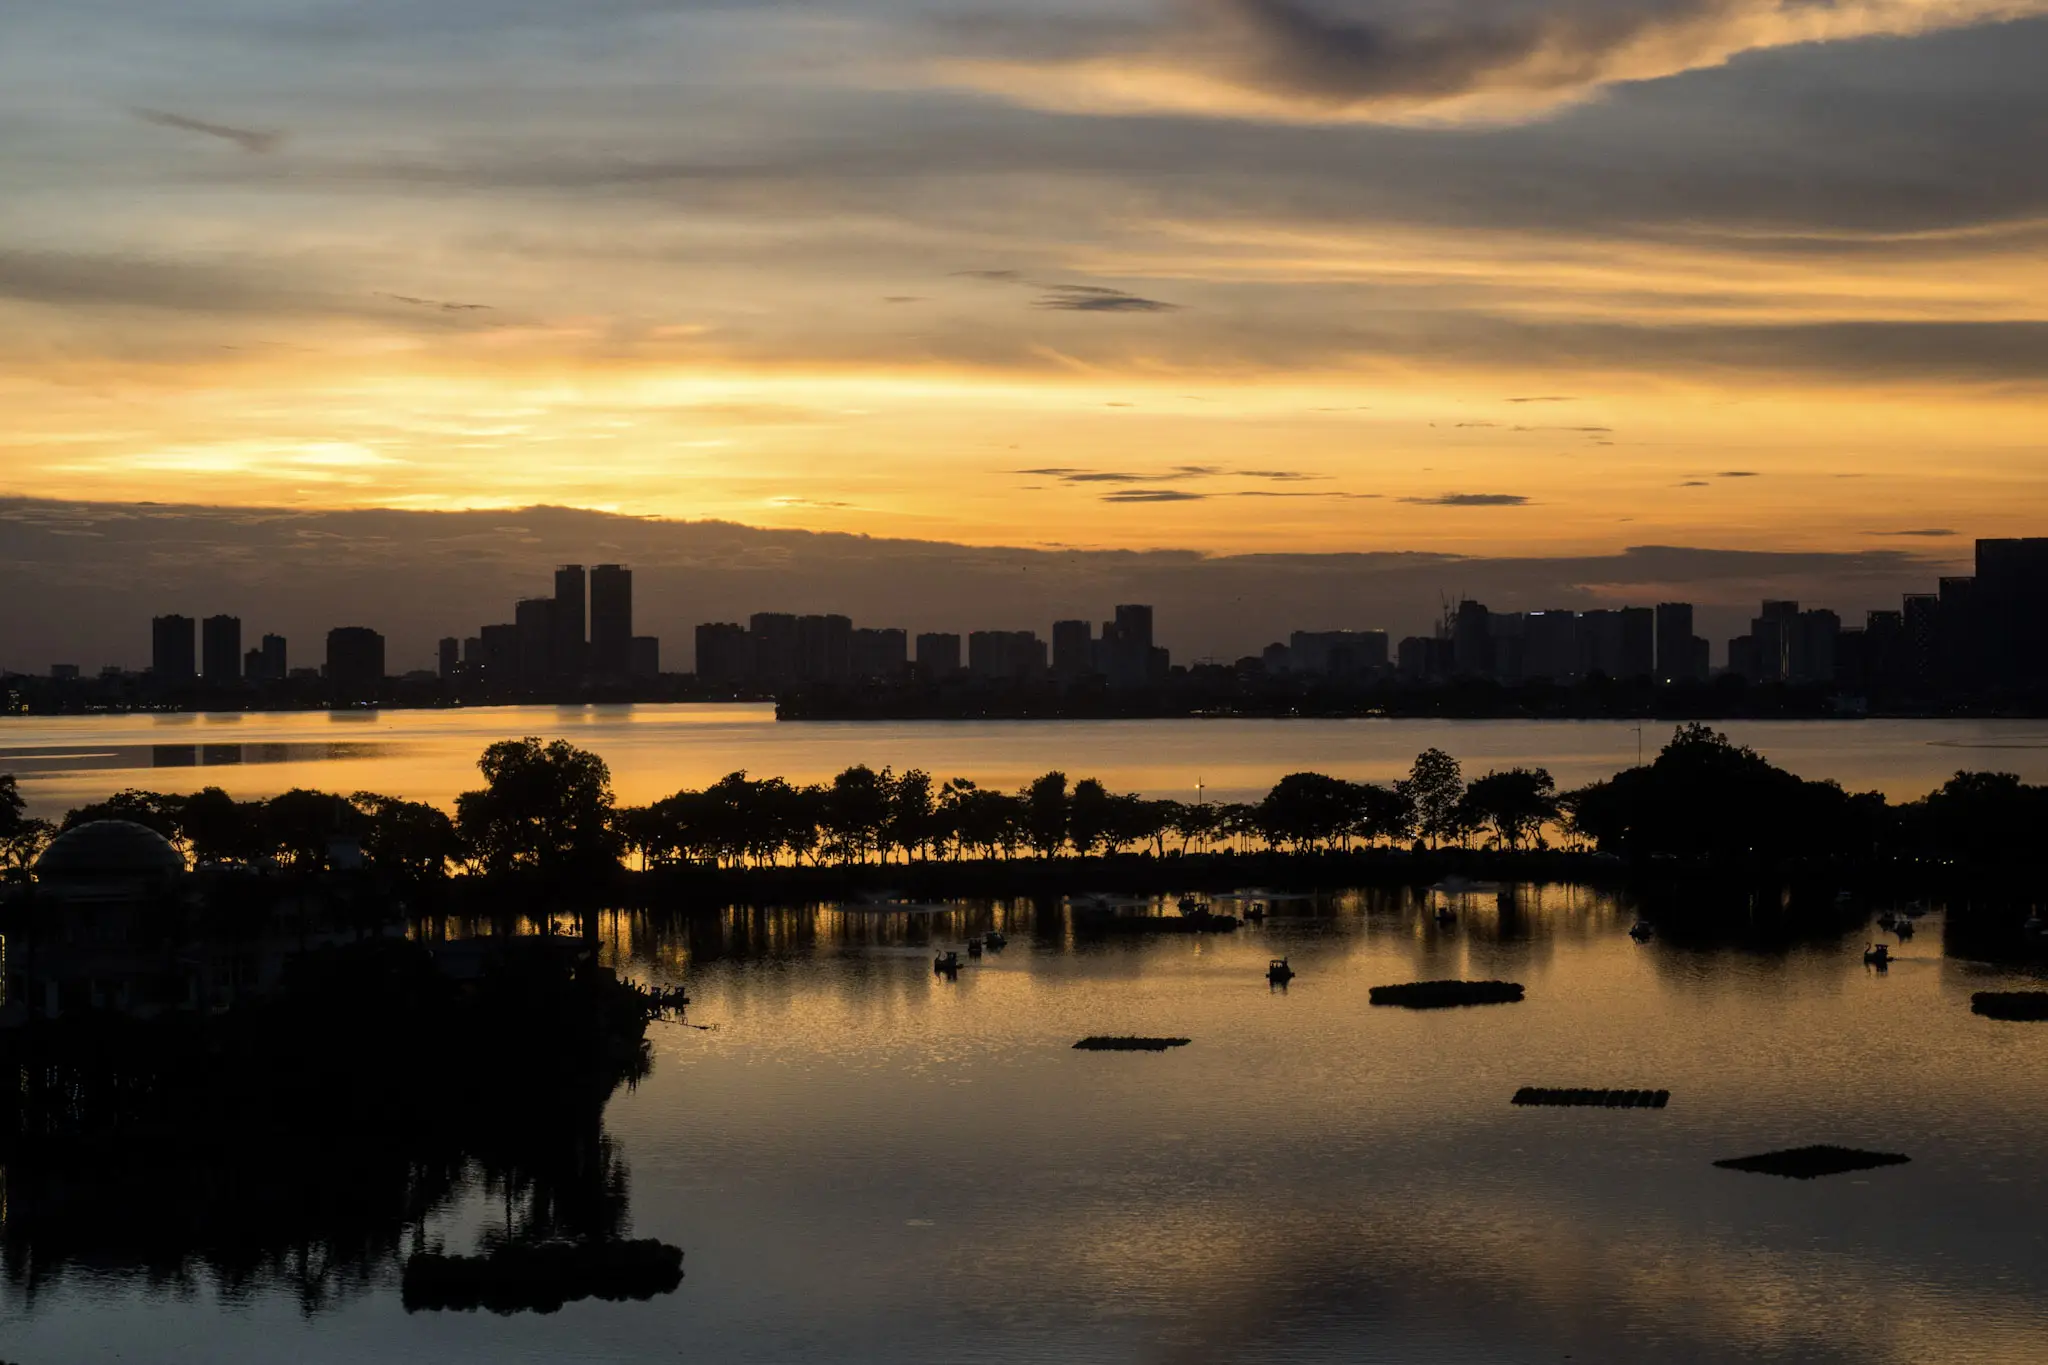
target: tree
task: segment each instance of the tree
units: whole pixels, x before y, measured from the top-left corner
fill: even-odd
[[[275,855],[295,871],[316,871],[326,866],[331,842],[337,838],[361,837],[366,823],[361,811],[336,794],[307,789],[292,789],[264,802],[260,819],[263,852]]]
[[[269,853],[264,803],[237,803],[220,787],[208,787],[183,799],[178,815],[178,824],[195,860],[211,862],[250,862]]]
[[[1360,783],[1355,787],[1356,811],[1353,833],[1372,844],[1381,840],[1397,843],[1414,838],[1417,820],[1414,802],[1400,784],[1391,785]]]
[[[1068,830],[1069,800],[1065,773],[1054,769],[1032,781],[1022,794],[1025,809],[1024,822],[1027,840],[1038,855],[1047,858],[1056,856],[1066,841]]]
[[[621,841],[611,822],[614,803],[607,765],[597,756],[558,739],[545,745],[536,737],[490,744],[477,763],[487,787],[458,796],[456,823],[465,845],[478,866],[489,872],[533,871],[554,878],[603,874],[616,866]]]
[[[896,778],[890,790],[888,816],[884,837],[886,846],[903,849],[906,863],[919,852],[927,850],[935,835],[935,806],[932,779],[928,773],[920,769],[910,769]]]
[[[1351,828],[1356,818],[1355,788],[1348,782],[1317,773],[1301,772],[1283,776],[1259,804],[1259,825],[1267,842],[1276,847],[1285,844],[1298,851],[1327,846]]]
[[[1113,799],[1099,780],[1088,778],[1076,782],[1068,807],[1068,839],[1078,854],[1086,858],[1107,842],[1113,817],[1111,807]]]
[[[17,832],[24,820],[25,800],[20,794],[17,778],[12,773],[0,774],[0,837]]]
[[[31,866],[56,832],[48,822],[25,817],[25,802],[19,792],[17,781],[13,774],[0,774],[0,872],[15,874]]]
[[[837,775],[827,791],[824,806],[824,830],[828,847],[844,862],[865,862],[870,852],[878,847],[889,818],[893,775],[886,769],[879,775],[865,765],[853,765]]]
[[[1464,832],[1459,806],[1465,788],[1457,759],[1433,746],[1419,754],[1412,765],[1410,775],[1397,786],[1413,805],[1417,828],[1433,845],[1447,838],[1461,838]]]
[[[1559,813],[1554,780],[1545,768],[1517,768],[1489,773],[1469,784],[1462,801],[1474,827],[1491,827],[1500,843],[1513,850],[1539,833],[1543,825],[1556,819]]]
[[[71,809],[64,817],[60,828],[67,831],[79,825],[98,820],[122,820],[146,826],[175,843],[183,839],[181,820],[183,798],[136,789],[122,789],[103,801]]]
[[[445,876],[448,863],[460,856],[461,844],[453,821],[444,811],[430,804],[359,791],[350,801],[364,815],[363,848],[372,865],[385,873],[415,881],[437,880]]]

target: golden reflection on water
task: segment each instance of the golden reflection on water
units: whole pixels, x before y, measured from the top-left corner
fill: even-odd
[[[2048,1034],[1974,1018],[1967,997],[2010,974],[1944,958],[1933,919],[1885,975],[1861,966],[1861,936],[1771,953],[1629,942],[1633,906],[1577,887],[1520,888],[1511,912],[1471,896],[1454,926],[1438,926],[1418,892],[1349,893],[1234,936],[1090,942],[1054,906],[984,903],[929,917],[835,909],[738,910],[686,930],[629,912],[605,919],[608,950],[626,971],[690,986],[692,1028],[658,1025],[656,1076],[613,1107],[613,1127],[633,1154],[680,1144],[715,1162],[735,1187],[679,1215],[708,1261],[755,1254],[723,1221],[790,1218],[844,1258],[907,1256],[924,1301],[1006,1304],[992,1320],[1042,1347],[1046,1321],[1090,1325],[1097,1359],[1191,1362],[1282,1359],[1752,1359],[2015,1362],[2048,1359],[2038,1222],[2045,1205],[2035,1135],[2048,1101]],[[1804,1184],[1713,1169],[1714,1159],[1818,1140],[1909,1152],[1909,1166]],[[1370,985],[1451,975],[1512,977],[1530,987],[1524,1005],[1424,1013],[1369,1007]],[[1506,1099],[1520,1084],[1670,1087],[1668,1111],[1516,1111]],[[1189,1035],[1194,1044],[1167,1054],[1075,1054],[1071,1041],[1090,1032]],[[966,965],[956,983],[932,975],[929,953],[996,926],[1011,935],[1007,950]],[[1265,958],[1285,951],[1302,976],[1284,993],[1264,985]],[[1040,1359],[1008,1337],[944,1359]],[[635,1190],[643,1222],[663,1200],[641,1176]]]
[[[1441,746],[1473,773],[1515,765],[1545,765],[1566,788],[1599,778],[1656,753],[1673,727],[1629,722],[1361,720],[1174,720],[1071,722],[777,723],[769,706],[673,705],[0,718],[0,772],[16,771],[35,814],[49,815],[129,786],[187,792],[212,783],[245,800],[299,787],[375,791],[445,805],[480,781],[474,763],[487,743],[524,735],[567,739],[607,759],[620,800],[637,805],[738,771],[814,783],[852,764],[925,769],[941,779],[959,775],[1009,790],[1054,766],[1154,796],[1234,800],[1257,796],[1288,772],[1310,769],[1356,780],[1388,780],[1403,773],[1420,749]],[[2048,728],[2037,721],[1868,720],[1721,723],[1719,727],[1805,777],[1835,779],[1851,790],[1878,789],[1897,801],[1922,796],[1960,768],[2007,770],[2048,783]]]

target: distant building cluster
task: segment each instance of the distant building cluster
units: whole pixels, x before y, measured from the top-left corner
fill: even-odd
[[[633,571],[618,564],[595,564],[587,574],[582,564],[566,564],[554,570],[553,594],[517,600],[511,621],[481,626],[477,634],[460,640],[443,638],[438,647],[438,669],[443,679],[495,688],[535,688],[594,680],[612,683],[660,675],[659,637],[633,634]]]
[[[1152,607],[1125,603],[1097,631],[1089,620],[1055,621],[1050,644],[1032,631],[982,630],[963,635],[943,632],[920,633],[913,642],[902,628],[856,628],[846,616],[755,613],[744,626],[732,621],[698,624],[695,634],[698,679],[709,684],[766,691],[860,683],[891,683],[914,677],[936,682],[962,676],[1009,681],[1077,680],[1098,675],[1119,688],[1139,688],[1165,679],[1171,667],[1168,651],[1154,644]]]
[[[1328,692],[1464,680],[1571,685],[1597,678],[1669,686],[1705,683],[1712,677],[1709,642],[1696,633],[1693,604],[1500,612],[1468,599],[1446,609],[1433,633],[1399,639],[1377,630],[1298,631],[1246,658],[1177,667],[1154,638],[1154,609],[1146,604],[1118,604],[1107,621],[1053,621],[1049,641],[1030,629],[919,633],[857,626],[846,615],[767,612],[695,627],[696,675],[662,674],[659,639],[634,633],[633,574],[625,566],[567,564],[554,571],[552,595],[519,599],[510,619],[438,641],[437,668],[388,677],[384,636],[366,625],[329,629],[321,664],[293,668],[284,636],[269,633],[245,650],[240,617],[163,615],[152,620],[150,671],[143,678],[109,667],[97,686],[136,701],[258,691],[286,704],[406,697],[429,702],[568,695],[655,699],[831,692],[943,683],[1043,685],[1072,696],[1160,692],[1232,678],[1242,688]],[[1787,600],[1764,600],[1748,631],[1728,641],[1721,677],[1935,705],[2041,691],[2048,682],[2048,538],[1978,540],[1974,575],[1941,578],[1936,592],[1908,594],[1899,609],[1871,610],[1862,625],[1845,625],[1836,612]],[[90,687],[75,664],[57,664],[50,680],[80,695]]]

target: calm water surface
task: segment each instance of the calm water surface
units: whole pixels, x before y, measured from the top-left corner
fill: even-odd
[[[1056,910],[986,906],[928,918],[807,910],[739,913],[685,927],[622,917],[605,925],[615,961],[641,977],[690,983],[690,1022],[654,1026],[655,1072],[611,1101],[606,1125],[629,1172],[632,1231],[686,1247],[688,1276],[677,1293],[642,1304],[575,1303],[555,1315],[405,1314],[389,1274],[314,1314],[260,1285],[225,1298],[202,1274],[164,1288],[73,1268],[27,1303],[11,1290],[0,1315],[0,1358],[49,1362],[656,1362],[1413,1362],[1662,1361],[2035,1362],[2048,1358],[2048,1264],[2040,1121],[2048,1109],[2048,1028],[1975,1019],[1967,997],[2012,975],[1943,956],[1937,912],[1887,975],[1861,966],[1862,937],[1775,954],[1630,942],[1631,908],[1601,893],[1530,889],[1505,920],[1487,896],[1442,930],[1404,893],[1353,895],[1227,938],[1075,943]],[[1713,1160],[1815,1141],[1907,1152],[1911,1165],[1805,1183],[1715,1169]],[[1522,1005],[1419,1013],[1368,1007],[1371,984],[1448,975],[1512,977],[1530,988]],[[1665,1111],[1518,1110],[1507,1102],[1519,1085],[1669,1087]],[[1012,944],[948,981],[932,976],[929,952],[1000,921]],[[1078,1054],[1071,1042],[1093,1032],[1188,1035],[1191,1046],[1161,1054]],[[434,1231],[460,1250],[497,1217],[491,1196],[436,1215]],[[1284,951],[1302,974],[1290,990],[1268,990],[1264,962]]]
[[[1656,751],[1672,732],[1669,724],[1607,722],[1367,720],[1185,720],[1058,722],[775,723],[771,707],[678,705],[571,708],[517,707],[424,711],[6,718],[0,721],[0,772],[16,772],[36,814],[51,814],[130,785],[179,792],[216,784],[245,799],[299,787],[374,791],[443,803],[478,781],[473,762],[488,742],[519,735],[560,736],[598,752],[610,763],[621,800],[637,804],[738,771],[815,782],[853,763],[910,767],[1012,788],[1053,766],[1155,796],[1194,797],[1198,781],[1211,799],[1253,798],[1287,772],[1310,768],[1358,780],[1399,776],[1421,748],[1443,747],[1474,773],[1515,764],[1546,765],[1565,787],[1608,774]],[[2035,782],[2048,781],[2048,721],[1874,721],[1727,722],[1719,727],[1804,777],[1835,779],[1854,790],[1880,789],[1893,799],[1917,798],[1963,767],[2017,772]]]

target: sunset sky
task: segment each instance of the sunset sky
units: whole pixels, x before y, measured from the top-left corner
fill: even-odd
[[[89,500],[432,509],[557,505],[989,544],[1580,555],[1651,545],[1967,555],[1968,537],[2048,532],[2048,0],[1487,0],[1237,0],[674,2],[655,0],[73,0],[0,9],[0,493]]]

